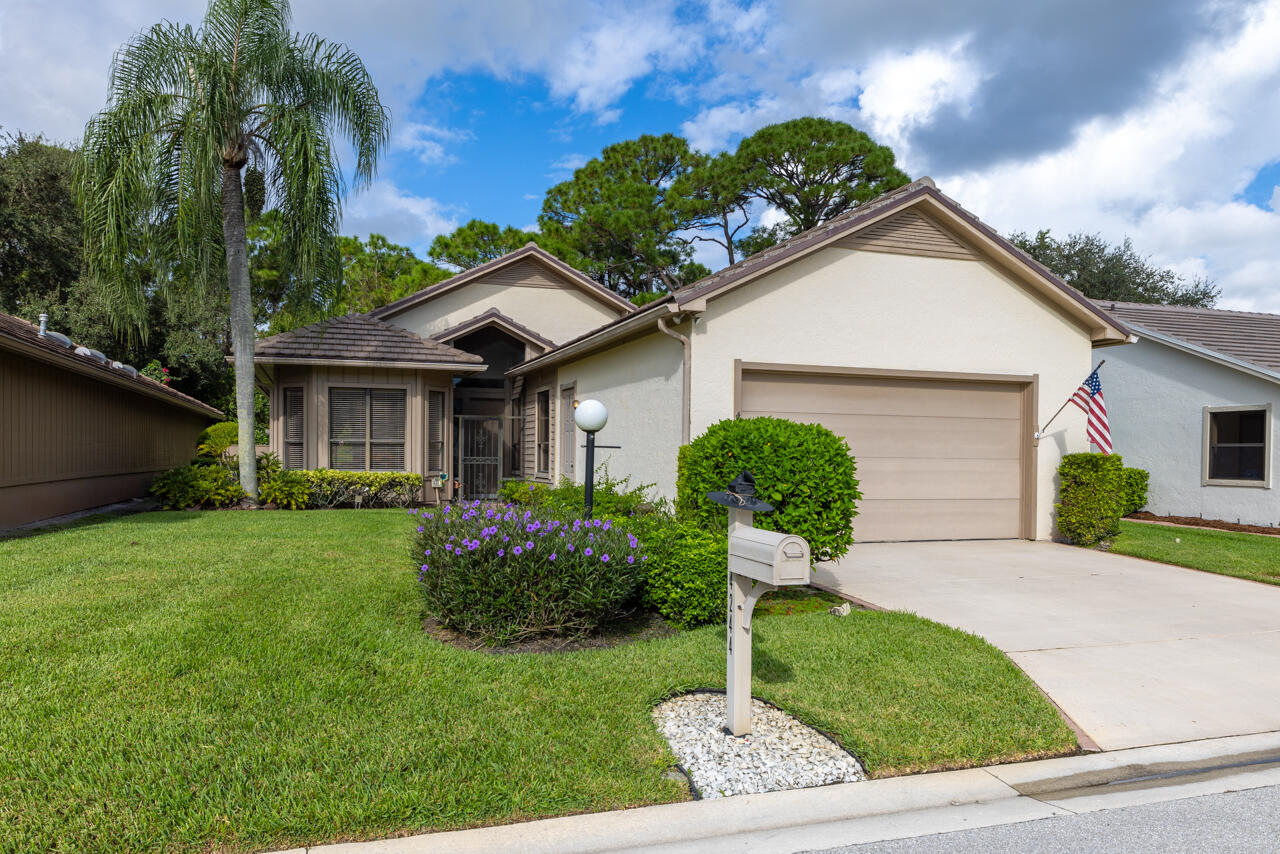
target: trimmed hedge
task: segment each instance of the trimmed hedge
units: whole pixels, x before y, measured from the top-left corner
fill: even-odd
[[[423,477],[420,473],[352,471],[320,469],[296,472],[306,479],[309,489],[308,508],[357,507],[394,507],[405,508],[419,502],[423,485]]]
[[[683,628],[688,628],[725,621],[727,588],[727,538],[725,534],[712,532],[688,523],[678,523],[658,528],[649,542],[651,558],[645,583],[645,602],[667,620]]]
[[[263,504],[274,504],[280,509],[298,510],[305,508],[309,505],[311,485],[301,471],[279,471],[260,484],[259,499]]]
[[[680,449],[676,510],[679,518],[706,530],[724,530],[727,526],[726,509],[705,499],[707,492],[721,490],[744,469],[755,475],[757,495],[777,508],[773,514],[757,514],[753,523],[759,527],[801,536],[808,541],[815,559],[835,559],[844,555],[853,541],[852,522],[860,496],[854,459],[845,440],[821,425],[798,423],[776,418],[727,419],[711,426],[704,434]]]
[[[1122,479],[1123,501],[1122,515],[1127,516],[1140,510],[1146,505],[1148,498],[1149,472],[1140,468],[1126,467],[1122,469]]]
[[[1071,543],[1090,546],[1118,535],[1120,517],[1124,509],[1125,493],[1122,457],[1116,454],[1078,453],[1064,456],[1058,469],[1060,502],[1055,505],[1058,531]]]
[[[155,478],[149,491],[157,497],[165,509],[218,508],[234,504],[248,497],[235,476],[227,467],[218,464],[182,466],[162,473]]]

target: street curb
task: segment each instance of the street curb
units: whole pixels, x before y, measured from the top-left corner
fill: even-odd
[[[685,847],[698,850],[795,850],[801,831],[813,838],[871,841],[976,826],[1024,821],[1133,803],[1154,801],[1280,782],[1280,731],[996,766],[726,798],[693,801],[366,842],[339,843],[293,850],[292,854],[486,854],[519,850],[524,854],[599,854],[611,851]],[[1239,761],[1268,764],[1214,772]],[[1187,780],[1198,769],[1204,769],[1210,779]],[[1162,777],[1143,787],[1140,780]]]

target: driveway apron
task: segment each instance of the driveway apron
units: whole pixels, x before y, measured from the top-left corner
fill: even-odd
[[[1010,656],[1101,749],[1109,750],[1222,736],[1280,730],[1280,587],[1058,544],[1012,540],[857,544],[843,560],[819,567],[816,583],[881,608],[906,611],[980,635]]]

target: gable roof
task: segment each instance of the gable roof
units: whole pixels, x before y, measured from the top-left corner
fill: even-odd
[[[1125,343],[1132,335],[1124,323],[1106,312],[937,189],[931,178],[922,177],[697,281],[643,307],[639,312],[612,321],[514,368],[511,374],[549,365],[596,348],[624,335],[651,312],[700,312],[707,301],[908,210],[926,211],[935,219],[977,245],[982,256],[999,264],[1005,271],[1046,297],[1048,301],[1089,329],[1094,345]]]
[[[547,349],[555,347],[555,343],[535,331],[504,314],[494,306],[483,313],[432,336],[432,341],[449,342],[488,326],[496,326],[528,344],[532,344]]]
[[[617,310],[623,315],[633,312],[635,308],[630,302],[604,287],[535,244],[530,242],[520,249],[465,271],[434,285],[371,311],[370,316],[377,318],[389,317],[471,283],[475,282],[522,261],[528,261],[538,264],[571,284],[590,297]]]
[[[1219,356],[1214,361],[1280,381],[1280,315],[1275,314],[1097,300],[1096,305],[1131,326],[1137,334],[1204,357]]]
[[[348,314],[259,340],[255,344],[255,361],[262,363],[293,364],[347,364],[367,366],[424,368],[439,367],[457,371],[477,371],[486,369],[482,358],[431,339],[424,339],[409,331],[365,315]]]
[[[135,376],[99,362],[91,356],[76,354],[74,344],[69,349],[51,337],[41,336],[38,327],[23,319],[0,312],[0,348],[64,368],[93,379],[106,382],[198,413],[212,419],[222,419],[223,413],[217,409],[139,373]]]

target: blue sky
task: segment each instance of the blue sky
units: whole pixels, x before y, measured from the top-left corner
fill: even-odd
[[[543,192],[607,144],[644,133],[680,132],[701,150],[720,151],[761,126],[802,115],[822,115],[850,122],[893,148],[908,174],[933,176],[943,191],[1001,231],[1096,232],[1115,242],[1129,235],[1142,253],[1182,274],[1209,276],[1223,288],[1222,308],[1280,310],[1280,0],[950,0],[861,0],[857,3],[803,0],[471,0],[464,2],[308,0],[294,3],[295,28],[346,42],[364,58],[395,118],[395,137],[375,184],[348,200],[343,230],[364,235],[374,230],[422,252],[434,236],[474,217],[525,228],[535,222]],[[105,78],[113,50],[130,35],[164,17],[196,23],[204,10],[202,0],[6,0],[0,11],[0,127],[72,141],[105,98]]]

